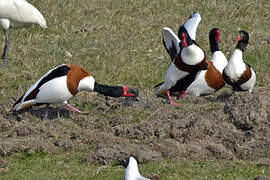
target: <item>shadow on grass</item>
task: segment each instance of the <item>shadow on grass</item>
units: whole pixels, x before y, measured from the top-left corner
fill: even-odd
[[[38,118],[43,120],[44,119],[44,115],[48,108],[48,120],[51,120],[59,118],[70,118],[70,111],[67,109],[63,107],[48,107],[50,108],[45,107],[45,108],[36,109],[32,109],[28,112],[32,115]]]
[[[225,92],[221,94],[216,97],[205,96],[205,98],[207,101],[214,102],[225,102],[229,97],[233,95],[232,93]]]
[[[59,118],[70,118],[70,111],[64,107],[45,107],[41,108],[29,109],[22,110],[18,112],[11,112],[16,118],[17,121],[21,121],[23,119],[21,115],[26,113],[27,112],[33,116],[34,116],[42,120],[44,120],[44,116],[47,110],[48,110],[48,115],[47,120],[51,120]]]

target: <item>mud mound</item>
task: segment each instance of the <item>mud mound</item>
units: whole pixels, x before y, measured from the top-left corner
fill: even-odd
[[[94,132],[95,133],[90,136],[93,136],[87,140],[91,139],[92,143],[93,143],[97,144],[94,150],[89,156],[84,159],[84,161],[88,162],[101,163],[105,164],[113,162],[131,155],[137,157],[139,161],[153,161],[160,160],[161,156],[160,152],[152,150],[150,146],[145,144],[140,144],[135,142],[131,143],[128,139],[118,138],[120,137],[111,136],[111,134]]]
[[[231,97],[226,100],[226,104],[224,108],[225,113],[229,115],[229,122],[233,124],[241,134],[237,140],[238,146],[236,146],[237,155],[243,158],[254,159],[258,157],[258,156],[263,157],[265,153],[265,151],[270,149],[270,141],[269,137],[270,133],[269,130],[270,126],[269,115],[270,100],[268,91],[270,89],[256,89],[253,95],[246,93],[238,93]]]
[[[178,101],[183,105],[178,108],[171,107],[166,99],[154,98],[152,91],[142,91],[136,101],[124,98],[106,98],[102,96],[83,93],[73,99],[73,103],[78,102],[80,106],[91,112],[88,116],[74,114],[61,107],[51,107],[48,121],[41,120],[45,108],[37,108],[15,115],[8,112],[6,107],[12,105],[7,103],[0,104],[0,155],[7,155],[17,152],[40,151],[51,153],[56,153],[60,150],[71,150],[87,146],[93,147],[91,153],[84,158],[84,162],[107,164],[117,161],[129,155],[135,156],[141,161],[157,161],[163,158],[175,158],[206,159],[213,158],[229,160],[240,159],[252,160],[270,157],[270,124],[269,120],[270,94],[269,88],[256,88],[252,95],[242,92],[232,94],[228,91],[222,91],[210,96],[196,98],[187,96]]]

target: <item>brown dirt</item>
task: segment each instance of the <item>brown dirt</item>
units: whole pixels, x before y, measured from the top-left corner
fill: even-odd
[[[92,147],[92,152],[83,159],[87,162],[107,164],[123,158],[129,155],[134,155],[141,161],[157,161],[166,158],[212,159],[233,160],[242,159],[255,161],[259,164],[269,165],[270,153],[270,123],[269,119],[270,103],[270,88],[255,88],[252,95],[245,92],[239,92],[232,95],[228,89],[209,96],[196,98],[187,96],[177,102],[183,104],[179,108],[171,107],[165,99],[153,97],[153,91],[142,91],[137,99],[133,102],[124,98],[106,98],[100,95],[83,93],[74,98],[71,103],[91,110],[89,116],[73,114],[64,108],[57,106],[51,108],[48,121],[42,120],[45,108],[36,108],[14,115],[6,110],[13,104],[3,102],[0,106],[0,155],[9,155],[15,152],[41,151],[49,153],[56,153],[63,149],[68,150],[79,149],[83,147]]]

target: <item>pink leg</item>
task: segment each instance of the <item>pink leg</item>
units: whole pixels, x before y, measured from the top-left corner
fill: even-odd
[[[65,104],[66,107],[72,111],[79,114],[89,114],[89,112],[83,112],[79,110],[75,107],[74,107],[69,104]]]
[[[186,89],[183,93],[178,95],[177,98],[177,99],[181,99],[182,98],[187,94],[187,90]]]
[[[44,121],[48,120],[48,113],[49,109],[48,111],[49,107],[47,107],[45,114],[44,112],[44,116],[43,120],[46,120]]]
[[[180,106],[180,104],[178,104],[172,101],[172,98],[171,98],[169,90],[167,90],[166,93],[169,99],[171,107],[172,106]]]

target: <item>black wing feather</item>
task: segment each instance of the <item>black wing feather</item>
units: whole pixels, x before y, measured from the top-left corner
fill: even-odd
[[[55,69],[45,77],[41,80],[36,88],[37,89],[39,89],[42,85],[55,78],[60,77],[67,75],[70,69],[71,68],[66,65],[62,65],[64,66],[61,66]]]
[[[32,92],[35,92],[34,97],[36,94],[39,90],[39,89],[42,85],[55,78],[60,77],[67,75],[70,69],[71,68],[66,65],[61,65],[63,66],[60,66],[52,71],[38,83],[37,87],[35,89],[34,88]],[[14,103],[13,108],[19,103],[20,103],[25,95],[24,93],[18,100]],[[25,100],[29,100],[33,98],[33,94],[31,92],[25,99]]]
[[[171,59],[171,61],[173,61],[177,54],[177,49],[173,41],[171,43],[172,47],[168,48],[166,45],[165,40],[164,42],[164,37],[163,39],[163,44],[165,48]]]

